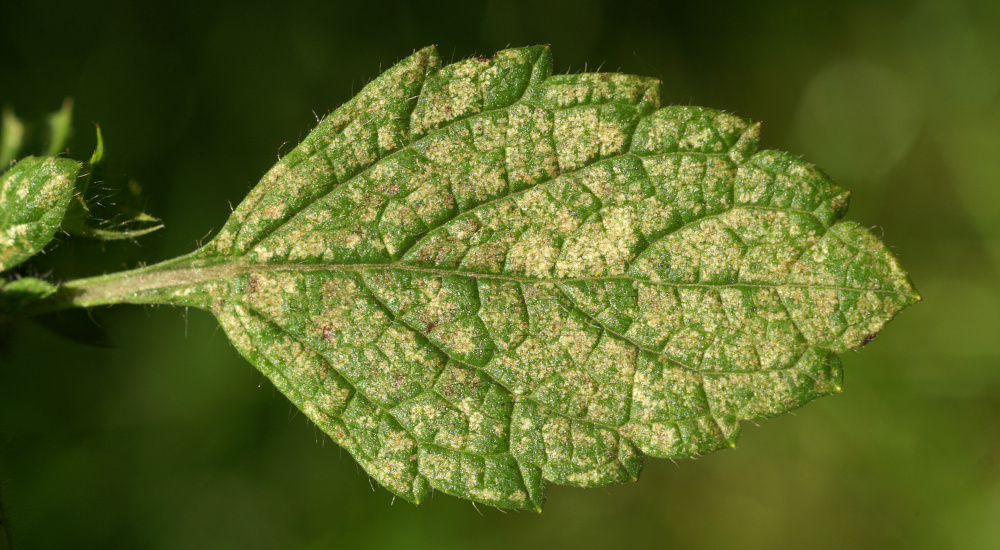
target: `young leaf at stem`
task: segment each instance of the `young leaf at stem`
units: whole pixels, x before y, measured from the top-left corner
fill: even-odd
[[[74,160],[52,157],[28,157],[21,160],[8,170],[0,175],[0,272],[8,270],[37,253],[52,240],[64,217],[73,191],[80,164]]]

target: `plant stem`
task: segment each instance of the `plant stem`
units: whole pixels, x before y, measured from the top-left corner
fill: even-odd
[[[200,281],[208,278],[206,271],[213,271],[198,256],[196,252],[149,266],[92,277],[74,280],[61,284],[55,294],[18,312],[18,316],[25,317],[69,309],[128,303],[151,303],[148,298],[141,298],[149,291]]]

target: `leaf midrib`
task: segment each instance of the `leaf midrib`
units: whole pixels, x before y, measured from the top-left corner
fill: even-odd
[[[658,281],[626,275],[617,275],[586,277],[524,277],[513,275],[423,267],[397,262],[382,264],[325,264],[228,262],[215,265],[198,265],[201,261],[191,258],[187,266],[173,267],[170,263],[139,270],[146,272],[103,282],[98,278],[73,281],[63,286],[76,292],[74,302],[84,307],[124,301],[146,303],[138,294],[230,279],[241,275],[258,273],[307,272],[322,272],[361,273],[367,271],[397,270],[442,276],[458,276],[481,280],[495,280],[515,282],[522,284],[561,284],[579,282],[602,282],[620,280],[681,288],[713,289],[726,288],[806,288],[824,290],[867,292],[901,295],[906,294],[898,289],[869,288],[819,284],[769,283],[754,283],[744,282],[716,284]],[[169,301],[181,305],[198,305],[185,302],[184,297],[173,296]],[[114,298],[106,293],[112,288],[116,290]]]

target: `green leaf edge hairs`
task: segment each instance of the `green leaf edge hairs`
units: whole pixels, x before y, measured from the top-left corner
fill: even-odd
[[[20,307],[21,314],[119,303],[184,305],[212,311],[239,352],[384,487],[417,504],[435,490],[502,508],[541,510],[548,482],[588,487],[636,480],[645,456],[680,458],[734,446],[741,421],[774,416],[842,388],[838,352],[866,345],[897,312],[921,298],[886,245],[856,224],[843,221],[851,194],[801,158],[775,151],[757,151],[759,125],[721,111],[689,106],[661,107],[657,80],[615,73],[553,74],[548,46],[516,48],[443,66],[434,46],[419,50],[370,82],[359,94],[334,111],[262,178],[212,241],[189,255],[135,270],[64,283]]]

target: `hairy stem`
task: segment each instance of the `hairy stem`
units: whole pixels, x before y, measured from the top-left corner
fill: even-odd
[[[197,252],[159,263],[135,269],[69,281],[60,285],[58,291],[53,295],[19,312],[18,316],[30,316],[69,309],[129,303],[149,303],[148,299],[144,300],[140,297],[147,291],[185,284],[204,280],[209,277],[204,271],[212,269],[201,264],[205,263],[197,259]]]

